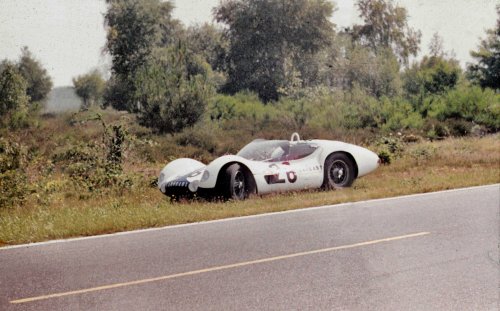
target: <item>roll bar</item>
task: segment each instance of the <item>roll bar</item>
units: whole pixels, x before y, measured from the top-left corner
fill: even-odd
[[[300,137],[298,133],[296,132],[294,132],[291,136],[290,142],[298,142],[300,141]]]

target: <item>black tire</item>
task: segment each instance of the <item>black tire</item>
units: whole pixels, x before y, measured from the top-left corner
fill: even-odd
[[[343,153],[334,153],[329,156],[325,161],[324,170],[324,181],[322,187],[324,189],[335,189],[349,187],[351,186],[355,179],[355,165],[352,159]]]
[[[244,200],[248,197],[249,193],[248,189],[247,180],[244,170],[240,166],[239,164],[232,164],[227,168],[225,172],[225,176],[223,186],[224,196],[226,199],[237,200]]]

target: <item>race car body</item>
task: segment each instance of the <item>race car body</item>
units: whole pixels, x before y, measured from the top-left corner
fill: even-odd
[[[248,144],[235,155],[227,155],[218,158],[206,165],[195,160],[183,158],[171,162],[161,171],[158,183],[159,189],[165,194],[171,197],[177,197],[197,195],[204,197],[222,197],[228,199],[241,200],[247,198],[251,194],[264,194],[274,192],[279,192],[321,188],[338,188],[349,187],[356,178],[366,175],[376,169],[380,163],[377,155],[369,150],[358,146],[338,141],[320,140],[301,140],[298,134],[294,133],[290,141],[284,140],[255,140]]]

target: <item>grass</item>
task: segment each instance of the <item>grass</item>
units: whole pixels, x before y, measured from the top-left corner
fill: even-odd
[[[0,210],[0,245],[11,245],[72,237],[96,235],[137,229],[203,221],[287,210],[371,199],[481,185],[500,183],[500,138],[498,134],[482,138],[473,138],[451,139],[435,142],[424,142],[407,145],[401,156],[393,160],[392,164],[383,166],[373,173],[357,180],[351,188],[332,191],[308,191],[255,197],[243,202],[191,202],[171,203],[155,188],[140,186],[122,194],[110,194],[82,199],[76,196],[59,193],[54,194],[49,204],[31,204],[21,207]],[[52,183],[65,183],[63,179]]]

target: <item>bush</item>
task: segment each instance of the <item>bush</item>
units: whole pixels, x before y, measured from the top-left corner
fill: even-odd
[[[224,125],[231,125],[235,119],[239,126],[249,130],[252,136],[253,135],[265,127],[270,121],[274,119],[278,113],[276,108],[270,104],[266,105],[262,103],[256,94],[249,92],[241,92],[232,96],[224,95],[217,95],[211,100],[207,114],[210,120],[218,122]]]
[[[493,131],[498,131],[500,128],[500,94],[496,94],[493,90],[485,89],[484,90],[477,86],[462,86],[430,101],[427,105],[429,106],[429,115],[441,121],[450,119],[463,120],[486,126],[488,128]]]
[[[446,127],[444,123],[443,123],[438,120],[430,118],[425,123],[423,129],[425,136],[426,137],[431,140],[442,139],[446,137],[450,136],[450,132],[448,128],[449,127]]]
[[[422,118],[418,112],[415,112],[412,106],[408,101],[401,99],[395,98],[391,99],[387,98],[382,98],[382,111],[383,121],[381,125],[382,129],[389,131],[401,131],[407,129],[418,129],[422,128],[424,122]]]
[[[286,124],[287,122],[288,128],[292,128],[295,130],[300,130],[309,123],[312,115],[313,104],[309,102],[305,99],[295,100],[287,98],[282,98],[275,106],[277,110],[281,112],[281,117]]]
[[[55,163],[62,165],[63,172],[67,173],[77,189],[95,193],[101,193],[113,190],[114,185],[120,191],[125,188],[130,188],[133,184],[132,179],[128,176],[121,173],[121,171],[116,169],[116,163],[111,162],[106,159],[104,151],[96,145],[91,143],[83,143],[71,146],[59,153],[55,154],[54,159]]]
[[[208,130],[208,126],[197,125],[191,128],[186,129],[181,133],[177,135],[175,139],[178,144],[182,146],[186,146],[190,145],[199,148],[212,154],[216,151],[217,147],[216,140],[212,131]]]
[[[384,164],[390,164],[394,158],[400,157],[404,153],[405,145],[400,137],[387,136],[383,136],[375,141],[376,150],[379,157]]]
[[[25,199],[29,192],[28,182],[24,168],[24,158],[25,156],[20,145],[15,143],[9,142],[2,138],[0,138],[0,209],[3,208],[21,204],[25,201]]]
[[[379,159],[380,159],[382,164],[386,164],[387,165],[391,164],[392,160],[392,156],[391,153],[386,150],[381,150],[378,154]]]
[[[356,86],[350,92],[345,94],[343,102],[338,104],[338,112],[343,116],[340,120],[340,125],[347,129],[376,128],[379,126],[381,119],[381,106],[379,101],[375,98],[366,94],[366,93]]]
[[[90,142],[74,144],[59,152],[53,156],[54,163],[60,164],[62,168],[63,172],[67,173],[74,184],[79,189],[86,189],[88,192],[101,193],[111,190],[120,190],[132,187],[133,181],[131,177],[123,173],[122,168],[122,154],[124,150],[124,145],[128,139],[127,131],[120,125],[113,125],[109,126],[103,121],[101,116],[97,113],[97,117],[89,120],[101,120],[104,130],[102,134],[102,143]]]
[[[310,119],[307,123],[317,127],[330,130],[346,129],[348,130],[367,129],[374,129],[378,128],[381,121],[381,107],[379,101],[375,98],[366,94],[367,93],[356,86],[349,92],[331,92],[327,93],[321,92],[308,97],[306,102],[310,115]]]
[[[471,122],[461,119],[450,119],[445,122],[445,125],[449,132],[451,136],[457,137],[461,137],[466,136],[472,133],[472,128],[474,124]]]

